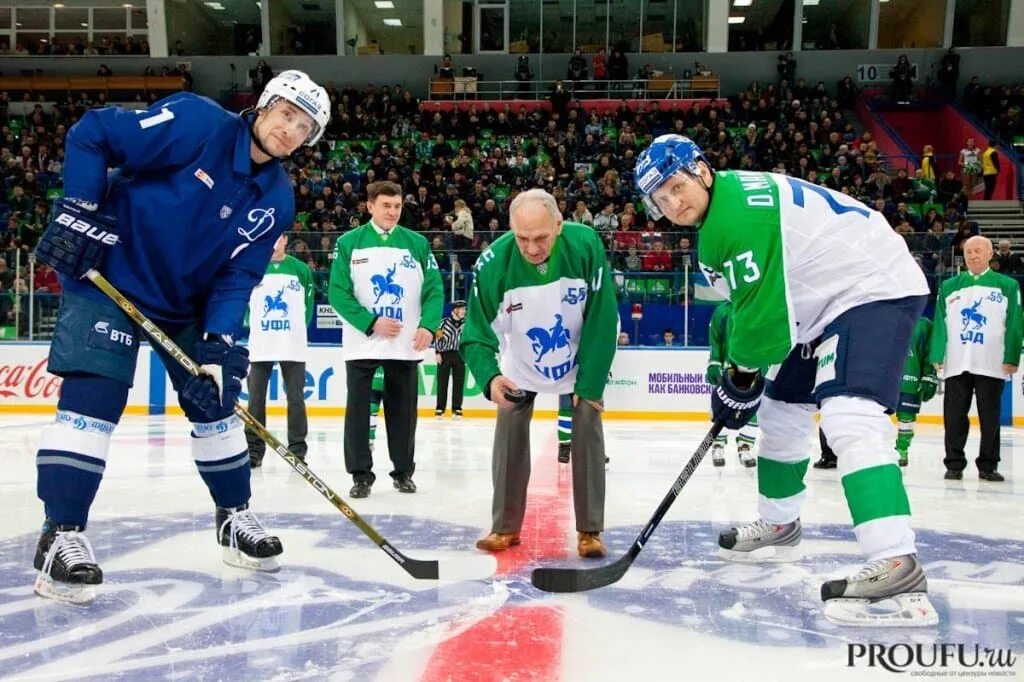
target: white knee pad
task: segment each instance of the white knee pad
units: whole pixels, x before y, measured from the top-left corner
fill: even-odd
[[[198,462],[209,462],[221,460],[236,456],[247,451],[248,448],[244,433],[244,426],[238,416],[232,415],[224,419],[210,423],[192,423],[192,435],[191,442],[193,458]]]
[[[852,396],[838,396],[825,399],[821,408],[822,426],[831,447],[837,456],[840,477],[855,471],[885,464],[895,464],[899,459],[894,447],[895,431],[892,423],[883,406],[870,399]]]
[[[790,463],[810,458],[810,439],[814,430],[814,405],[787,403],[764,397],[758,412],[758,418],[760,434],[760,445],[759,456],[776,461]]]

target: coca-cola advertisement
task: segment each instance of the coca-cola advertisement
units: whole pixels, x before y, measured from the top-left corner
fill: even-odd
[[[56,406],[60,393],[61,379],[47,372],[48,343],[2,343],[0,347],[0,412],[38,412],[42,406]],[[128,404],[137,406],[144,411],[150,404],[148,381],[150,352],[148,347],[140,353],[135,378],[135,385],[130,392]]]

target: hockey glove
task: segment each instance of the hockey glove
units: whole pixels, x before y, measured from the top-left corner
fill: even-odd
[[[70,278],[81,278],[89,269],[101,267],[107,250],[118,242],[115,220],[111,217],[98,214],[69,199],[59,199],[54,202],[52,219],[40,239],[36,248],[36,256],[60,274]]]
[[[712,394],[712,413],[715,421],[724,418],[724,427],[728,429],[738,429],[747,424],[756,413],[764,390],[764,382],[760,372],[742,373],[733,368],[723,373],[721,382]]]
[[[937,377],[930,375],[921,376],[919,387],[919,395],[922,402],[926,402],[932,399],[935,395],[937,391],[938,383]]]
[[[191,401],[211,419],[218,419],[230,414],[242,390],[242,383],[249,370],[248,349],[232,344],[220,337],[210,337],[196,343],[194,359],[203,366],[204,373],[189,378],[183,387],[181,393],[183,397]]]
[[[708,384],[712,386],[717,386],[721,381],[723,371],[722,370],[722,364],[717,361],[711,361],[706,370],[705,379]]]

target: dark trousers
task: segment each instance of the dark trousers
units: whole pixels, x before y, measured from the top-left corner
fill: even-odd
[[[384,367],[384,396],[383,407],[389,452],[393,465],[392,477],[411,476],[414,472],[415,435],[417,419],[418,361],[361,359],[346,361],[347,400],[345,420],[344,449],[346,468],[355,481],[374,481],[372,456],[369,449],[369,410],[373,375],[378,367]]]
[[[1003,379],[967,373],[945,379],[943,414],[945,428],[945,465],[948,470],[960,472],[966,468],[967,461],[964,449],[970,427],[968,415],[972,400],[972,396],[976,396],[981,433],[979,455],[975,462],[979,471],[986,472],[996,471],[1000,458],[1000,422],[1001,396],[1004,386]]]
[[[454,384],[452,388],[452,411],[461,411],[462,409],[466,370],[464,361],[458,351],[447,351],[441,353],[441,362],[437,367],[437,377],[438,383],[437,394],[436,411],[445,412],[447,403],[449,379],[454,378]]]
[[[996,174],[983,176],[984,190],[984,199],[989,201],[993,197],[996,186],[997,176]]]
[[[307,451],[308,422],[304,399],[305,381],[305,362],[281,361],[280,364],[287,402],[287,425],[288,449],[298,457],[305,458]],[[274,363],[273,361],[258,361],[251,363],[247,382],[248,394],[248,410],[257,421],[266,424],[266,398],[269,379]],[[265,453],[266,445],[255,433],[246,428],[246,436],[250,458],[262,459]]]

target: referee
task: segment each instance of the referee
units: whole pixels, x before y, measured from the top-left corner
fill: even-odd
[[[441,420],[446,409],[447,403],[449,379],[454,376],[454,384],[452,388],[452,400],[453,418],[457,420],[462,418],[462,406],[465,381],[465,364],[459,352],[459,347],[464,319],[466,314],[466,303],[463,299],[452,302],[451,315],[444,319],[438,331],[435,343],[438,385],[435,417]]]

